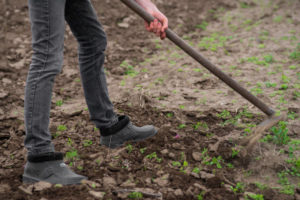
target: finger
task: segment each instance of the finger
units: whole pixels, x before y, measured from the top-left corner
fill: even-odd
[[[153,32],[154,24],[152,21],[150,24],[149,31],[152,32]]]
[[[154,24],[153,27],[153,32],[156,33],[160,30],[158,30],[158,25],[159,23],[157,19],[155,19],[153,23]]]
[[[148,22],[145,21],[145,27],[147,31],[150,31],[150,27]]]
[[[161,32],[162,28],[162,24],[159,22],[158,22],[156,35],[159,37],[161,35],[162,31]]]
[[[166,32],[162,32],[160,38],[161,36],[161,38],[163,41],[166,37]]]
[[[165,32],[168,27],[168,20],[165,16],[162,21],[163,25],[162,26],[162,31]]]

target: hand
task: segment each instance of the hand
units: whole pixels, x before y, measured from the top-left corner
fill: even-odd
[[[148,22],[145,22],[145,26],[147,30],[154,33],[163,40],[164,39],[166,38],[166,34],[165,32],[168,27],[168,20],[166,16],[158,10],[156,6],[150,1],[152,0],[136,0],[136,2],[140,5],[150,14],[155,18],[155,20],[149,24]]]
[[[162,40],[166,38],[166,33],[165,31],[168,27],[168,21],[167,17],[163,14],[157,9],[153,10],[147,11],[149,10],[145,10],[150,13],[155,19],[154,21],[149,24],[148,22],[145,22],[145,26],[148,31],[151,32],[155,33],[156,35],[162,39]]]

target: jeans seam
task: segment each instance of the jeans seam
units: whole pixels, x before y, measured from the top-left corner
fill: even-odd
[[[34,103],[36,97],[35,93],[36,95],[37,84],[38,84],[37,82],[40,77],[42,73],[43,72],[44,72],[48,58],[49,50],[50,31],[50,25],[49,8],[48,1],[50,0],[46,0],[45,3],[45,8],[46,12],[45,12],[47,19],[47,43],[46,52],[46,56],[44,61],[42,70],[38,73],[37,79],[33,85],[34,85],[34,88],[32,94],[32,109],[30,117],[31,117],[30,128],[31,133],[33,133],[33,125],[32,127],[33,122],[33,118],[34,108],[35,108]],[[35,146],[35,143],[32,145]],[[40,124],[39,125],[40,127]]]

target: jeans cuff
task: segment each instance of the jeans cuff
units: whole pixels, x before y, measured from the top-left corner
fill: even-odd
[[[48,145],[50,146],[45,146],[37,148],[32,148],[29,150],[28,151],[27,155],[30,156],[34,156],[47,153],[55,152],[55,149],[53,144]]]

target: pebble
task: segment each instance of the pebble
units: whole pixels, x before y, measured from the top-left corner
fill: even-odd
[[[174,192],[175,196],[183,196],[183,193],[181,189],[176,189]]]
[[[175,158],[175,154],[171,152],[167,155],[171,158],[174,159]]]
[[[206,187],[197,183],[194,183],[194,186],[202,191],[207,192],[208,190]]]
[[[12,82],[12,80],[7,78],[3,78],[2,81],[4,84],[11,84]]]
[[[27,194],[32,195],[32,191],[33,185],[28,186],[30,187],[25,188],[25,187],[21,185],[21,186],[18,187],[18,189]]]
[[[0,93],[0,99],[2,99],[8,96],[8,93],[3,91],[1,92]]]
[[[176,150],[184,150],[185,149],[184,146],[178,143],[174,143],[173,145],[172,143],[172,147]]]
[[[10,190],[10,186],[7,184],[1,184],[0,187],[0,194],[2,194]]]
[[[103,198],[105,194],[104,192],[100,192],[94,191],[90,190],[92,191],[89,191],[89,194],[98,199],[103,199]]]
[[[103,183],[104,187],[109,186],[115,186],[117,184],[114,178],[110,177],[104,177],[103,179]]]
[[[215,175],[213,174],[202,171],[200,171],[200,177],[203,179],[210,179],[215,177]]]
[[[52,187],[52,184],[47,182],[41,181],[36,183],[32,186],[34,186],[34,190],[37,191],[41,191]]]
[[[193,151],[192,156],[195,161],[201,161],[201,156],[203,155],[199,152],[194,152]]]
[[[161,151],[161,154],[165,155],[169,152],[168,149],[165,149]]]

